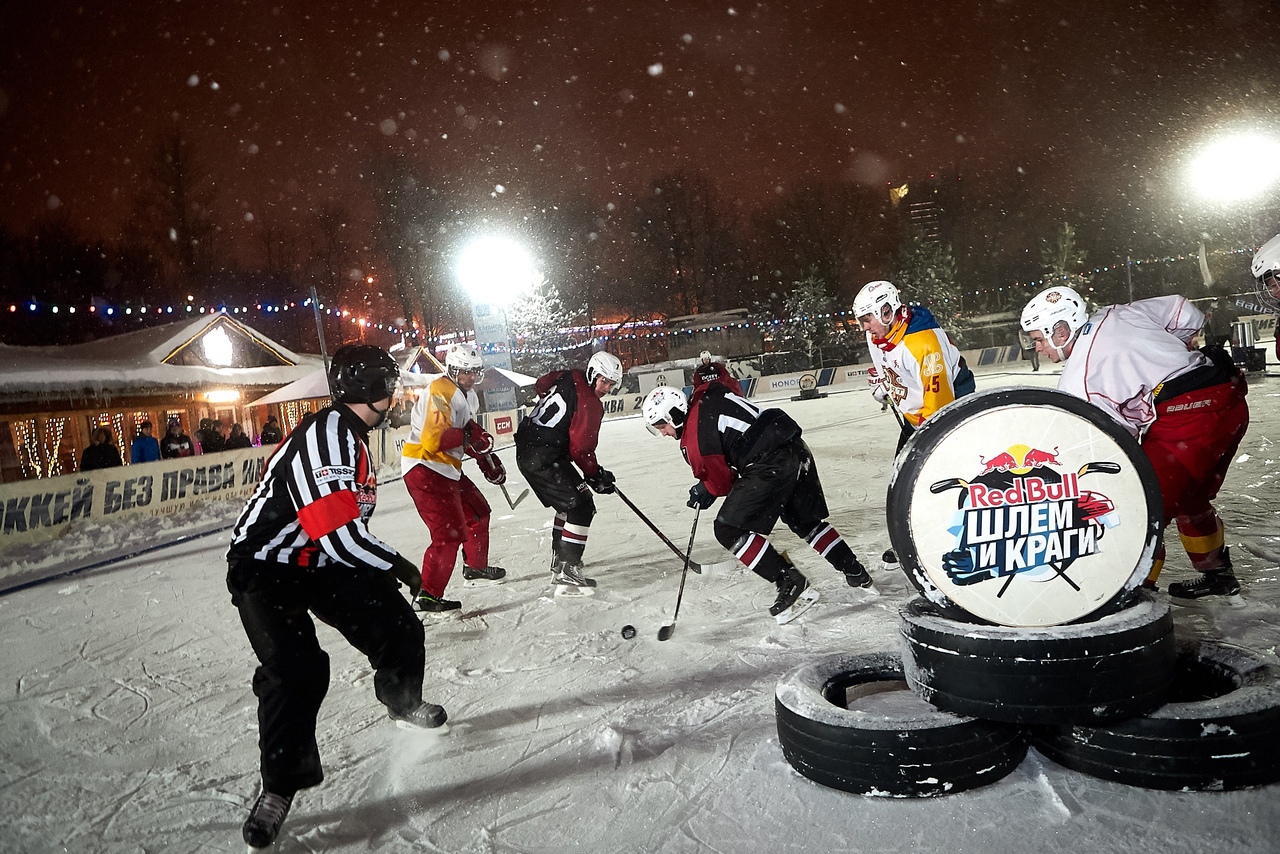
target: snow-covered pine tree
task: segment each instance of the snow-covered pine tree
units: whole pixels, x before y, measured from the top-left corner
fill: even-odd
[[[832,320],[830,316],[830,301],[825,284],[812,267],[801,280],[795,282],[785,301],[785,316],[778,339],[791,349],[806,352],[809,367],[821,367],[824,349],[829,343],[832,336]]]
[[[573,325],[574,317],[580,312],[567,309],[557,289],[549,282],[543,281],[528,294],[511,305],[508,314],[508,325],[515,342],[513,369],[534,376],[540,376],[548,371],[566,367],[574,353],[571,338],[561,330]]]

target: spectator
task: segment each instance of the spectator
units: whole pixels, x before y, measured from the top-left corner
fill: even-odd
[[[230,450],[248,448],[252,447],[252,443],[250,437],[245,433],[241,424],[236,423],[232,425],[230,434],[225,443],[224,450]]]
[[[283,439],[281,428],[275,415],[269,415],[260,435],[260,441],[261,445],[278,445]]]
[[[139,427],[139,432],[131,444],[131,463],[143,463],[161,459],[159,441],[152,435],[153,426],[151,421],[145,420]]]
[[[195,447],[193,441],[182,429],[179,419],[175,417],[169,420],[167,433],[160,444],[160,451],[161,457],[167,459],[186,457],[195,455]]]
[[[197,432],[196,439],[203,453],[210,453],[224,450],[226,440],[222,432],[220,419],[207,418],[201,420],[201,428]]]
[[[123,464],[119,451],[113,440],[113,434],[108,428],[100,426],[91,433],[91,445],[84,450],[80,462],[80,470],[84,471],[121,466]]]

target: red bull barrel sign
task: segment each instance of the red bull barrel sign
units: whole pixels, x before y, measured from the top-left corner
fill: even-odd
[[[1119,601],[1145,578],[1155,541],[1151,497],[1154,477],[1141,451],[1122,429],[1089,417],[1094,409],[1067,412],[1057,406],[993,406],[990,400],[950,424],[926,425],[904,450],[890,493],[890,532],[904,567],[928,598],[997,624],[1019,626],[1057,625],[1084,617]],[[895,524],[895,505],[904,505],[903,524]],[[955,414],[950,406],[935,418]]]

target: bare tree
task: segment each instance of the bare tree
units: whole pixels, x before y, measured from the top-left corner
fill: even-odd
[[[720,211],[712,183],[704,174],[677,172],[657,179],[651,184],[650,193],[639,201],[636,208],[635,237],[647,258],[647,265],[673,314],[690,314],[730,307],[722,304],[726,295],[736,292],[732,285],[742,269],[730,220]]]
[[[216,193],[209,175],[191,143],[183,136],[180,127],[175,126],[172,131],[157,140],[143,172],[143,184],[135,200],[136,219],[130,226],[136,231],[128,236],[137,238],[151,249],[165,266],[167,275],[175,278],[180,286],[193,288],[213,266],[213,203]]]

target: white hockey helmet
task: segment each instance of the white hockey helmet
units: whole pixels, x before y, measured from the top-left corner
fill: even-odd
[[[445,365],[449,378],[456,380],[458,373],[462,371],[475,372],[477,376],[477,382],[481,382],[483,378],[483,358],[475,344],[467,343],[460,343],[452,346],[446,354]]]
[[[1065,323],[1069,330],[1068,343],[1073,340],[1078,330],[1086,324],[1089,315],[1084,298],[1072,288],[1064,286],[1055,286],[1047,289],[1034,296],[1023,309],[1020,320],[1021,328],[1028,332],[1039,331],[1055,350],[1060,359],[1067,358],[1062,348],[1052,343],[1053,330],[1060,323]]]
[[[1251,264],[1251,271],[1256,283],[1257,295],[1263,305],[1274,312],[1280,312],[1280,284],[1275,283],[1276,277],[1280,277],[1280,235],[1276,235],[1260,247],[1253,257]],[[1274,284],[1268,285],[1266,280],[1270,276]]]
[[[656,435],[660,435],[656,425],[671,423],[678,432],[682,431],[688,412],[688,400],[681,389],[670,386],[658,386],[648,393],[642,403],[642,416],[649,431]]]
[[[876,280],[868,283],[861,288],[855,298],[853,306],[855,320],[869,314],[887,324],[898,312],[903,306],[898,289],[892,283],[882,280]],[[882,311],[887,305],[891,310],[889,320],[885,320]]]
[[[712,355],[709,350],[704,350],[700,352],[698,359],[700,364],[707,364],[711,363],[712,359]]]
[[[588,385],[594,386],[597,378],[604,378],[616,385],[621,382],[623,374],[622,363],[616,356],[605,351],[599,351],[592,355],[588,362],[585,373]]]

